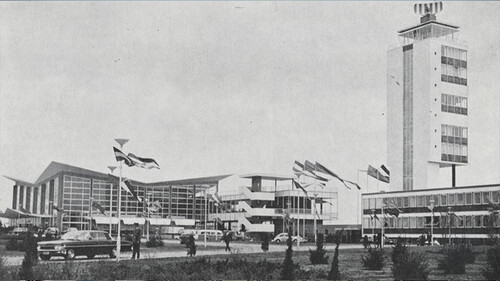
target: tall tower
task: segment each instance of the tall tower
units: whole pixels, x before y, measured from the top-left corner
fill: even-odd
[[[459,27],[438,22],[435,14],[442,10],[442,2],[426,4],[415,4],[415,12],[421,15],[420,24],[398,31],[401,46],[388,50],[387,87],[387,125],[388,163],[391,170],[391,180],[390,187],[392,191],[422,189],[438,187],[440,168],[452,167],[453,177],[449,184],[454,185],[455,166],[468,164],[468,110],[467,47],[458,41]]]

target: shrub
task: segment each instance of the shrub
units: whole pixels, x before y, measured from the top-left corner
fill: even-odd
[[[261,249],[265,252],[267,252],[269,249],[269,237],[268,233],[264,233],[262,236],[262,240]]]
[[[6,263],[5,259],[1,254],[0,257],[0,280],[8,280],[13,279],[11,275],[11,273]]]
[[[393,249],[391,256],[392,262],[393,262],[392,271],[394,279],[399,280],[427,280],[430,272],[429,269],[429,265],[424,255],[410,252],[408,248],[398,239],[397,243]]]
[[[146,247],[159,247],[164,246],[164,242],[158,237],[154,236],[150,236],[150,238],[146,243]]]
[[[371,270],[381,270],[384,266],[384,252],[382,248],[374,248],[370,246],[367,251],[367,255],[364,255],[362,258],[363,267],[367,268]]]
[[[488,249],[487,254],[487,265],[483,270],[483,277],[487,280],[499,280],[500,278],[500,244],[495,244],[492,248]]]
[[[325,256],[326,252],[325,248],[323,245],[323,236],[322,234],[318,234],[316,244],[316,250],[310,250],[309,248],[310,256],[310,260],[312,264],[327,264],[328,262],[328,258],[329,257]]]
[[[475,263],[476,257],[477,254],[472,250],[472,245],[470,244],[459,244],[460,252],[464,255],[466,264],[471,264]]]
[[[341,231],[340,233],[334,236],[333,242],[337,243],[336,244],[335,252],[333,257],[330,271],[328,275],[328,279],[331,280],[340,280],[340,272],[338,266],[339,247],[341,240]]]
[[[19,250],[20,246],[18,242],[17,238],[13,238],[9,239],[6,245],[6,250],[11,251],[15,251]]]
[[[450,245],[444,247],[441,252],[444,257],[438,261],[438,269],[442,269],[447,274],[451,273],[456,274],[461,274],[465,273],[465,265],[470,258],[462,245]]]
[[[291,227],[288,232],[287,247],[285,259],[283,263],[283,267],[282,267],[280,279],[285,280],[291,280],[295,279],[294,268],[292,257],[293,250],[292,249],[292,236]]]

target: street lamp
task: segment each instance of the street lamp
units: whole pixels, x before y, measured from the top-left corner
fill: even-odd
[[[317,212],[316,199],[318,194],[316,192],[314,195],[314,203],[313,201],[314,207],[314,215],[313,213],[314,221],[314,226],[313,224],[314,232],[314,241],[317,242],[317,219],[316,221]]]
[[[121,242],[121,189],[122,173],[123,159],[122,161],[121,159],[119,168],[120,168],[119,182],[118,189],[118,208],[117,212],[118,222],[117,247],[116,252],[117,250],[116,260],[120,262]],[[124,144],[125,144],[130,140],[126,139],[115,139],[115,140],[120,146],[120,150],[122,149]]]
[[[112,232],[112,205],[113,185],[111,182],[110,187],[110,191],[109,208],[110,215],[109,228],[109,234],[111,238]],[[117,167],[115,166],[107,166],[111,173],[112,174]]]
[[[448,208],[448,220],[449,236],[448,234],[449,238],[448,245],[451,245],[451,217],[452,219],[451,213],[451,209],[453,208],[449,207]]]
[[[386,207],[386,203],[384,202],[383,201],[381,208],[381,215],[382,219],[381,224],[381,238],[379,242],[380,242],[381,248],[385,247],[384,246],[384,228],[385,224],[384,209]]]
[[[435,202],[433,198],[432,197],[430,201],[430,205],[429,209],[431,210],[431,231],[430,237],[431,239],[430,244],[432,247],[433,243],[433,236],[434,220],[434,204]]]

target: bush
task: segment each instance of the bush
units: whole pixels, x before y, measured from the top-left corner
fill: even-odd
[[[6,263],[5,259],[0,253],[0,280],[8,280],[13,279],[9,268]]]
[[[454,274],[465,274],[465,264],[469,262],[473,259],[475,260],[475,257],[471,257],[472,250],[470,248],[468,249],[463,245],[448,245],[443,248],[441,252],[444,257],[438,261],[438,269],[444,270],[444,273],[447,274],[451,273]]]
[[[367,251],[368,251],[366,256],[365,254],[362,258],[363,267],[367,268],[371,270],[381,270],[384,266],[384,252],[382,248],[374,248],[370,246]]]
[[[410,252],[408,248],[398,239],[398,240],[392,252],[391,257],[393,263],[392,270],[393,275],[394,279],[399,280],[427,280],[430,272],[429,269],[429,265],[424,255]]]
[[[483,277],[487,280],[499,280],[500,278],[500,244],[495,244],[492,248],[488,249],[487,254],[487,265],[483,270]]]
[[[161,239],[161,238],[154,236],[150,236],[150,238],[146,243],[146,247],[159,247],[164,246],[164,242]]]
[[[6,245],[6,250],[9,251],[15,251],[19,250],[20,246],[20,242],[19,244],[17,238],[12,238],[10,239],[9,239]]]
[[[294,266],[292,258],[292,252],[293,254],[292,245],[293,245],[292,240],[292,234],[291,229],[289,229],[288,234],[287,245],[288,247],[286,251],[286,255],[285,258],[281,272],[280,279],[285,280],[294,280],[295,278],[294,270]]]
[[[323,245],[323,235],[319,234],[318,233],[316,244],[316,250],[310,250],[309,248],[310,256],[310,260],[312,264],[327,264],[328,262],[328,258],[329,257],[325,256],[326,252],[325,248]]]

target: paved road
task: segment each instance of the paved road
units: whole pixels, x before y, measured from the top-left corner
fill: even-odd
[[[185,248],[179,246],[179,240],[164,240],[165,244],[165,247],[157,248],[156,249],[152,248],[141,247],[141,259],[151,259],[171,257],[185,257],[187,252]],[[225,245],[219,242],[207,242],[207,247],[204,247],[203,241],[197,241],[197,256],[204,256],[230,254],[230,252],[224,252]],[[261,244],[256,242],[255,243],[241,242],[232,242],[231,245],[232,253],[262,253]],[[20,265],[23,259],[23,255],[20,251],[18,254],[11,256],[4,257],[8,265]],[[287,248],[285,244],[276,244],[270,243],[269,248],[269,252],[284,252]],[[75,258],[75,262],[83,262],[101,260],[110,260],[110,258],[106,256],[100,256],[90,260],[83,256]],[[316,247],[313,243],[308,243],[305,245],[301,245],[298,250],[296,245],[294,245],[294,251],[307,251]],[[362,248],[362,245],[358,244],[341,244],[340,249],[347,249]],[[60,257],[55,257],[48,261],[39,261],[42,263],[64,262],[64,259]],[[122,252],[120,256],[122,260],[130,259],[132,252]],[[324,247],[328,250],[333,251],[336,245],[328,244]],[[170,248],[168,244],[172,244]]]

